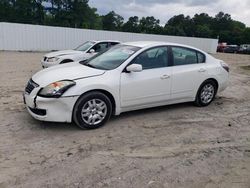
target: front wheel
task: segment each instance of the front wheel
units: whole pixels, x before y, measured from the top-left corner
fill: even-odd
[[[217,91],[217,87],[215,82],[211,80],[208,80],[204,82],[199,89],[196,96],[195,104],[198,106],[206,106],[210,104],[213,100],[215,97]]]
[[[93,129],[98,128],[106,123],[109,119],[111,115],[112,109],[112,105],[110,99],[104,94],[100,92],[89,92],[81,97],[77,102],[74,108],[73,117],[74,122],[81,128],[86,129]]]

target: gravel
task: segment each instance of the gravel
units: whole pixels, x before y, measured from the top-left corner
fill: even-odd
[[[56,187],[82,187],[86,188],[101,187],[154,187],[203,188],[218,187],[222,188],[235,187],[244,187],[249,188],[250,182],[250,71],[241,67],[250,66],[250,56],[233,54],[214,54],[217,58],[222,59],[230,65],[230,85],[225,91],[219,94],[210,106],[203,108],[196,107],[191,103],[180,104],[125,113],[113,118],[102,128],[94,130],[80,130],[73,124],[40,122],[34,119],[27,113],[22,100],[22,93],[29,78],[36,72],[41,69],[40,60],[44,53],[12,52],[0,52],[0,161],[0,187],[25,187],[29,188]]]

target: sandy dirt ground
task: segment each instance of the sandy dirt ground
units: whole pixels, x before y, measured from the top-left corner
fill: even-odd
[[[192,103],[180,104],[126,113],[112,118],[108,124],[102,128],[90,131],[78,129],[74,124],[48,123],[36,121],[29,115],[23,105],[22,94],[26,83],[31,76],[41,68],[40,63],[43,53],[0,52],[0,165],[0,187],[20,187],[35,188],[46,187],[50,188],[65,187],[82,187],[86,188],[101,187],[107,187],[126,188],[131,187],[184,188],[250,188],[250,71],[242,69],[241,66],[250,65],[250,56],[231,54],[216,54],[215,56],[227,62],[231,68],[230,86],[222,93],[218,94],[217,98],[210,106],[203,108],[194,107]]]

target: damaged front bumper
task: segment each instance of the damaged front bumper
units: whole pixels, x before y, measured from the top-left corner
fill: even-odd
[[[31,116],[38,120],[44,121],[59,122],[72,122],[72,114],[75,102],[76,102],[79,96],[71,96],[56,98],[48,98],[37,96],[38,91],[39,93],[39,88],[35,88],[31,93],[26,93],[26,91],[23,95],[24,102],[28,111]]]

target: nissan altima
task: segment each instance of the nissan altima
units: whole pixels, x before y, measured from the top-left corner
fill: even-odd
[[[49,53],[44,55],[44,56],[41,61],[42,67],[45,68],[61,64],[70,63],[75,61],[86,60],[95,55],[103,51],[105,51],[113,46],[118,44],[121,42],[117,41],[109,40],[104,40],[102,41],[88,41],[79,46],[73,50],[63,50]]]
[[[222,91],[227,87],[229,76],[229,66],[224,62],[215,58],[203,51],[189,46],[172,43],[154,42],[146,42],[130,42],[117,45],[107,51],[96,56],[86,61],[60,65],[49,69],[44,69],[37,73],[29,80],[24,93],[24,99],[28,112],[36,119],[44,121],[61,122],[74,122],[81,128],[91,129],[100,127],[108,121],[111,115],[118,115],[123,112],[165,105],[192,101],[198,106],[207,106],[212,102],[218,92]]]

